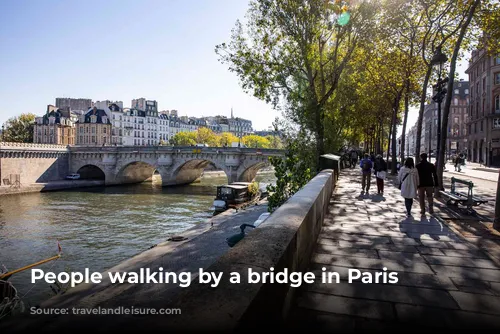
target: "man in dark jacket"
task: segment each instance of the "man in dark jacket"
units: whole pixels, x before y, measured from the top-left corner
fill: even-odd
[[[418,192],[419,199],[421,211],[421,215],[425,215],[425,197],[427,197],[429,208],[429,213],[433,215],[433,197],[434,187],[438,187],[438,180],[436,168],[434,164],[430,163],[427,159],[427,154],[425,153],[420,154],[421,162],[416,165],[419,177]]]
[[[362,175],[362,192],[365,192],[365,188],[366,190],[366,194],[368,194],[370,187],[371,178],[371,174],[373,167],[373,163],[370,159],[370,156],[367,154],[365,154],[363,159],[361,160],[360,164]]]

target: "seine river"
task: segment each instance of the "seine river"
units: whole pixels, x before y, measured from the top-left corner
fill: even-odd
[[[52,261],[36,267],[45,271],[80,271],[87,267],[93,271],[103,271],[114,266],[122,261],[148,249],[153,245],[165,241],[170,237],[194,226],[205,222],[212,217],[211,207],[216,191],[216,186],[227,183],[227,178],[202,178],[201,182],[179,187],[162,187],[154,183],[148,182],[134,185],[92,188],[0,197],[0,269],[3,265],[10,271],[55,255],[58,253],[57,241],[61,244],[63,256],[56,261]],[[9,280],[14,284],[27,307],[35,305],[53,295],[48,283],[39,281],[35,284],[30,283],[30,269],[12,276]],[[257,179],[261,184],[275,181],[272,172],[257,174]]]

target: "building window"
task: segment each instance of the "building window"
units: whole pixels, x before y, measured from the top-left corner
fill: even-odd
[[[495,65],[500,65],[500,55],[499,53],[495,59]]]
[[[500,95],[496,95],[495,100],[495,113],[500,113]]]
[[[458,105],[458,99],[456,98],[454,98],[454,104],[457,105]]]
[[[493,128],[498,129],[500,129],[500,118],[497,118],[493,119]]]
[[[480,131],[483,132],[483,120],[481,120],[480,127]]]
[[[496,72],[498,73],[495,73],[494,77],[495,79],[494,78],[495,85],[499,85],[500,83],[500,72]]]
[[[103,133],[106,133],[106,127],[103,127]]]
[[[454,92],[457,96],[459,94],[459,90],[457,89],[455,89]]]

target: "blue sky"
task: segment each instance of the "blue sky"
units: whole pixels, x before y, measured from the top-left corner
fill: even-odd
[[[44,114],[47,104],[55,104],[55,97],[78,97],[96,100],[122,100],[127,107],[132,99],[141,97],[158,100],[160,110],[177,109],[181,115],[202,116],[221,114],[229,116],[232,106],[235,116],[251,119],[257,130],[268,128],[279,113],[273,110],[271,106],[243,92],[235,75],[227,70],[227,65],[220,64],[214,51],[215,45],[228,41],[235,21],[244,17],[248,4],[247,0],[58,0],[0,0],[0,50],[0,99],[7,101],[9,107],[0,112],[0,124],[9,118],[24,112],[31,112],[40,115]]]
[[[248,5],[245,0],[44,0],[0,0],[0,50],[0,99],[6,102],[7,107],[0,112],[0,123],[23,112],[30,112],[40,115],[44,114],[47,104],[55,104],[55,97],[73,97],[90,98],[94,100],[122,100],[127,107],[132,99],[141,97],[158,100],[160,110],[177,109],[181,115],[202,116],[221,114],[229,116],[233,106],[235,116],[251,119],[256,130],[266,129],[279,114],[268,105],[243,92],[235,75],[227,70],[227,66],[218,62],[214,49],[216,44],[229,41],[230,33],[237,19],[243,19]],[[414,124],[418,115],[411,111],[409,125]]]

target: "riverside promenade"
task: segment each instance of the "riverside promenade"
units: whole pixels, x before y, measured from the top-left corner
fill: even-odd
[[[320,277],[322,268],[340,273],[341,283],[324,284],[317,282],[301,286],[287,324],[291,330],[322,330],[340,329],[344,331],[369,330],[447,328],[467,329],[500,328],[500,262],[498,258],[476,244],[470,242],[445,224],[446,207],[437,202],[434,215],[420,216],[420,207],[415,199],[413,206],[413,217],[407,218],[405,214],[404,201],[392,180],[385,180],[384,196],[378,195],[373,176],[369,195],[361,195],[361,176],[358,168],[343,170],[340,176],[338,186],[334,193],[308,270]],[[347,269],[356,268],[364,272],[381,272],[384,267],[398,273],[399,281],[395,284],[379,284],[347,283]]]

